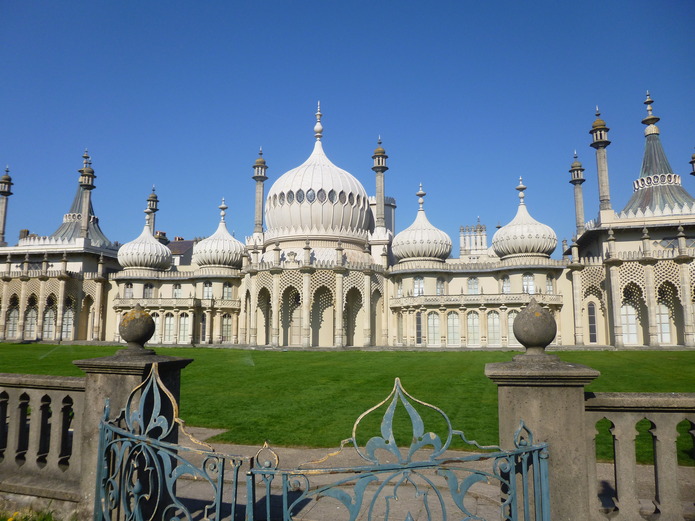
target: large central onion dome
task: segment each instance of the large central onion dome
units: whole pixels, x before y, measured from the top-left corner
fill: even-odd
[[[214,234],[194,245],[192,260],[200,267],[240,267],[245,248],[243,244],[232,236],[227,229],[225,219],[226,211],[228,207],[225,203],[223,198],[220,208],[220,222],[218,228]]]
[[[392,251],[399,261],[421,259],[443,261],[450,255],[452,247],[452,241],[446,233],[432,225],[427,218],[423,206],[425,193],[420,183],[420,188],[416,195],[418,196],[419,208],[417,215],[413,223],[407,228],[396,235],[392,243]]]
[[[516,215],[512,221],[498,230],[493,237],[492,246],[496,254],[503,259],[518,256],[530,256],[549,257],[557,246],[557,237],[552,228],[533,219],[529,213],[524,201],[524,193],[526,189],[520,177],[520,183],[516,188],[519,192],[520,203]]]
[[[285,173],[276,181],[268,192],[265,211],[266,215],[267,231],[265,235],[266,244],[279,238],[330,236],[366,240],[370,217],[368,196],[362,184],[348,172],[334,165],[325,154],[321,140],[323,131],[320,108],[316,114],[317,122],[314,128],[316,140],[313,152],[303,164]]]
[[[150,227],[150,221],[152,210],[148,208],[145,212],[147,216],[145,227],[139,237],[134,240],[123,245],[118,251],[118,262],[123,268],[128,269],[168,270],[171,266],[172,254],[168,247],[157,240],[152,234]]]

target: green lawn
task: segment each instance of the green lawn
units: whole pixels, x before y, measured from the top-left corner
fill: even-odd
[[[261,444],[266,438],[272,445],[316,446],[323,447],[336,446],[341,440],[350,436],[353,423],[359,414],[385,398],[392,388],[394,378],[399,375],[406,390],[415,397],[438,406],[448,414],[454,426],[482,444],[494,444],[497,440],[496,386],[484,376],[485,363],[510,360],[516,352],[364,352],[259,351],[224,349],[178,348],[158,348],[158,353],[196,359],[182,374],[181,416],[190,425],[228,429],[217,440],[248,444]],[[603,373],[588,389],[592,391],[655,392],[695,392],[695,351],[663,352],[567,352],[560,355],[563,360],[588,365]],[[71,360],[110,355],[120,347],[22,345],[0,344],[1,370],[5,372],[81,375]],[[684,423],[679,443],[684,459],[692,458],[692,440]],[[610,458],[611,444],[604,434],[599,455]],[[378,429],[379,421],[372,421],[368,426]],[[639,450],[649,458],[649,447]]]

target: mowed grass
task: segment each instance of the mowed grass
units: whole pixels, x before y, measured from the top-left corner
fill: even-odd
[[[159,354],[192,358],[196,360],[182,372],[181,416],[189,425],[226,429],[217,441],[257,445],[266,440],[274,446],[332,447],[351,435],[353,423],[360,414],[385,398],[392,389],[395,377],[400,377],[404,387],[414,397],[437,406],[447,413],[454,427],[463,430],[469,438],[486,445],[497,443],[497,387],[483,375],[485,363],[508,361],[518,352],[438,352],[280,351],[190,348],[157,348]],[[695,351],[653,352],[564,352],[559,355],[565,361],[587,365],[603,373],[587,390],[599,392],[695,392]],[[120,346],[64,346],[0,344],[0,372],[80,375],[81,371],[72,364],[73,359],[112,355]],[[684,422],[679,439],[680,459],[685,463],[693,458],[692,439]],[[642,461],[649,461],[651,441],[645,432],[637,439]],[[600,438],[599,457],[610,458],[612,454],[610,438],[604,433]],[[381,414],[365,424],[378,435]]]

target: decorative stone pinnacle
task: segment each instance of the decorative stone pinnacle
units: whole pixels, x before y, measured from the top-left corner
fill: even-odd
[[[540,306],[535,298],[531,298],[529,303],[518,315],[514,321],[513,332],[518,341],[526,348],[525,356],[530,356],[545,355],[545,349],[553,340],[557,332],[557,325],[551,313],[546,309]]]
[[[519,178],[519,184],[516,188],[519,192],[520,205],[525,205],[524,199],[525,197],[524,191],[528,188],[523,184],[523,180],[521,176]]]
[[[423,191],[422,183],[420,183],[418,192],[415,194],[418,198],[419,208],[421,210],[423,210],[424,198],[426,196],[426,192]]]
[[[321,140],[323,131],[323,127],[321,123],[322,114],[320,108],[320,101],[318,101],[317,107],[316,118],[317,122],[314,128],[315,136],[318,142]]]
[[[223,197],[221,203],[222,204],[217,207],[221,210],[220,211],[221,222],[225,222],[225,217],[227,208],[229,207],[225,204],[225,200]]]
[[[144,349],[144,344],[154,335],[155,329],[155,323],[151,316],[138,304],[124,316],[119,326],[119,331],[121,338],[127,342],[128,348],[118,352],[117,355],[155,355],[154,350]]]

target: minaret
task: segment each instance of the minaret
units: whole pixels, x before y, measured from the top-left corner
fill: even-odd
[[[88,238],[89,214],[89,210],[91,203],[91,190],[95,188],[94,181],[95,177],[94,171],[91,167],[91,159],[86,148],[83,157],[83,168],[77,171],[80,172],[79,184],[82,189],[81,227],[80,236],[82,238]]]
[[[149,221],[150,231],[154,236],[155,230],[155,215],[158,210],[158,204],[159,200],[155,192],[155,186],[153,185],[151,193],[147,199],[147,207],[151,212]]]
[[[382,146],[380,135],[377,141],[378,145],[374,152],[373,159],[373,165],[372,169],[376,174],[376,207],[375,228],[385,228],[385,211],[384,207],[385,201],[385,195],[384,174],[388,169],[386,162],[387,157],[385,150]]]
[[[695,154],[693,154],[689,163],[690,165],[691,163],[692,170],[689,174],[695,176]]]
[[[258,241],[262,243],[263,225],[264,184],[264,182],[268,179],[266,173],[267,167],[266,162],[263,158],[263,153],[262,148],[260,148],[258,157],[253,165],[254,173],[252,177],[256,182],[255,205],[254,228],[254,241]]]
[[[584,223],[584,213],[583,192],[582,185],[585,181],[583,173],[585,169],[582,166],[581,162],[578,161],[578,156],[575,150],[574,155],[574,160],[569,171],[571,175],[571,179],[569,182],[574,185],[574,196],[576,225],[576,236],[579,237],[585,232]]]
[[[2,196],[0,200],[0,246],[7,246],[5,239],[5,234],[7,210],[8,197],[12,195],[11,188],[13,184],[9,173],[10,171],[8,165],[5,170],[5,174],[0,179],[0,196]]]
[[[592,135],[593,140],[590,146],[596,150],[596,156],[598,176],[600,211],[601,222],[605,221],[604,220],[604,211],[611,211],[610,193],[606,149],[610,142],[607,137],[609,129],[606,125],[605,121],[600,118],[600,113],[598,107],[596,107],[596,118],[589,133]],[[605,217],[611,217],[609,212]]]

